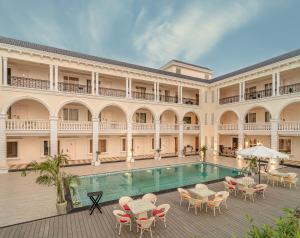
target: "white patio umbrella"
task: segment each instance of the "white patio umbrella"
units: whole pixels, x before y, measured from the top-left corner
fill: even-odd
[[[244,158],[255,157],[258,159],[259,165],[259,184],[260,182],[260,159],[275,159],[279,160],[284,159],[288,159],[289,157],[288,155],[277,151],[266,147],[262,145],[258,145],[256,146],[244,149],[241,150],[236,153]]]

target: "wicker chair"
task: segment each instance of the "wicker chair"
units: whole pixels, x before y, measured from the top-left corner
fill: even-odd
[[[182,203],[182,201],[189,201],[190,196],[191,197],[190,193],[186,190],[181,188],[178,188],[177,191],[179,192],[180,196],[180,207]]]
[[[130,227],[130,232],[131,230],[131,219],[130,215],[124,212],[125,211],[118,210],[114,210],[113,213],[116,219],[116,227],[117,229],[119,223],[119,231],[118,233],[120,236],[121,232],[122,226],[126,225]]]

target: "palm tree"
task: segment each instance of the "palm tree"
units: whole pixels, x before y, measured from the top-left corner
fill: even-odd
[[[22,176],[26,176],[28,169],[35,172],[39,172],[40,175],[36,178],[36,183],[43,185],[52,186],[56,186],[57,202],[57,207],[58,213],[66,213],[66,205],[67,205],[65,197],[65,188],[70,188],[74,193],[74,186],[79,184],[78,176],[74,175],[68,174],[60,170],[62,165],[67,161],[68,156],[63,154],[59,154],[57,155],[51,156],[45,161],[41,163],[34,161],[27,165],[26,169],[22,172]]]
[[[204,163],[206,160],[206,154],[208,149],[206,145],[203,145],[200,149],[200,154],[202,151],[203,158]]]

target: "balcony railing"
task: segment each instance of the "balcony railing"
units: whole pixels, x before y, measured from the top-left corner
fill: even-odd
[[[224,105],[222,104],[227,104],[232,103],[239,102],[239,95],[235,95],[237,96],[232,96],[219,99],[219,104]]]
[[[283,86],[280,87],[279,91],[281,95],[286,94],[290,94],[300,92],[300,83],[296,83],[296,84],[287,85]]]
[[[69,83],[59,82],[58,85],[58,90],[60,91],[76,93],[85,94],[91,94],[91,86],[77,84],[73,84]]]
[[[155,125],[152,123],[134,123],[132,124],[132,128],[133,130],[146,131],[151,131],[155,129]]]
[[[154,100],[154,94],[150,93],[146,93],[140,92],[132,91],[132,97],[135,99],[151,100]]]
[[[238,130],[238,124],[219,124],[218,129],[223,131],[230,130],[228,131],[234,130]]]
[[[198,124],[184,124],[183,128],[185,129],[183,130],[193,131],[200,130],[200,125]]]
[[[163,131],[175,131],[179,129],[178,124],[169,124],[161,123],[160,126],[160,130]]]
[[[178,103],[178,97],[176,96],[172,96],[160,95],[160,101],[165,102],[174,103]]]
[[[250,130],[250,131],[254,130],[263,131],[270,131],[271,129],[271,124],[269,123],[244,123],[244,130]]]
[[[127,129],[127,125],[126,123],[118,122],[100,122],[99,125],[100,132],[102,130],[125,130]]]
[[[91,131],[92,133],[92,122],[88,121],[59,121],[58,124],[58,130],[63,131]]]
[[[184,98],[183,96],[182,101],[182,103],[185,104],[195,105],[199,105],[199,101],[195,99],[189,98]]]
[[[300,130],[300,122],[296,121],[287,121],[285,122],[280,122],[278,127],[279,131],[295,131],[299,132]]]
[[[46,80],[44,80],[29,78],[23,77],[11,76],[8,80],[8,85],[18,87],[30,88],[48,90],[50,87],[50,82]]]
[[[9,119],[7,120],[6,121],[6,130],[13,131],[36,131],[34,130],[42,131],[46,131],[50,129],[50,125],[49,120],[27,120],[13,119]]]
[[[126,92],[125,90],[115,89],[109,88],[105,88],[99,87],[99,94],[104,96],[117,97],[124,97],[126,96]]]
[[[272,96],[272,89],[268,89],[264,90],[258,91],[247,93],[245,93],[245,100],[253,100],[261,98],[270,97]]]

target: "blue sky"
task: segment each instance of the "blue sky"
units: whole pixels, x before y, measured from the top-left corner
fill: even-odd
[[[93,0],[89,1],[77,0],[35,0],[18,1],[14,0],[0,0],[0,35],[82,52],[99,56],[157,68],[173,58],[208,67],[214,70],[217,76],[295,49],[300,48],[300,0],[294,0],[173,0]]]

